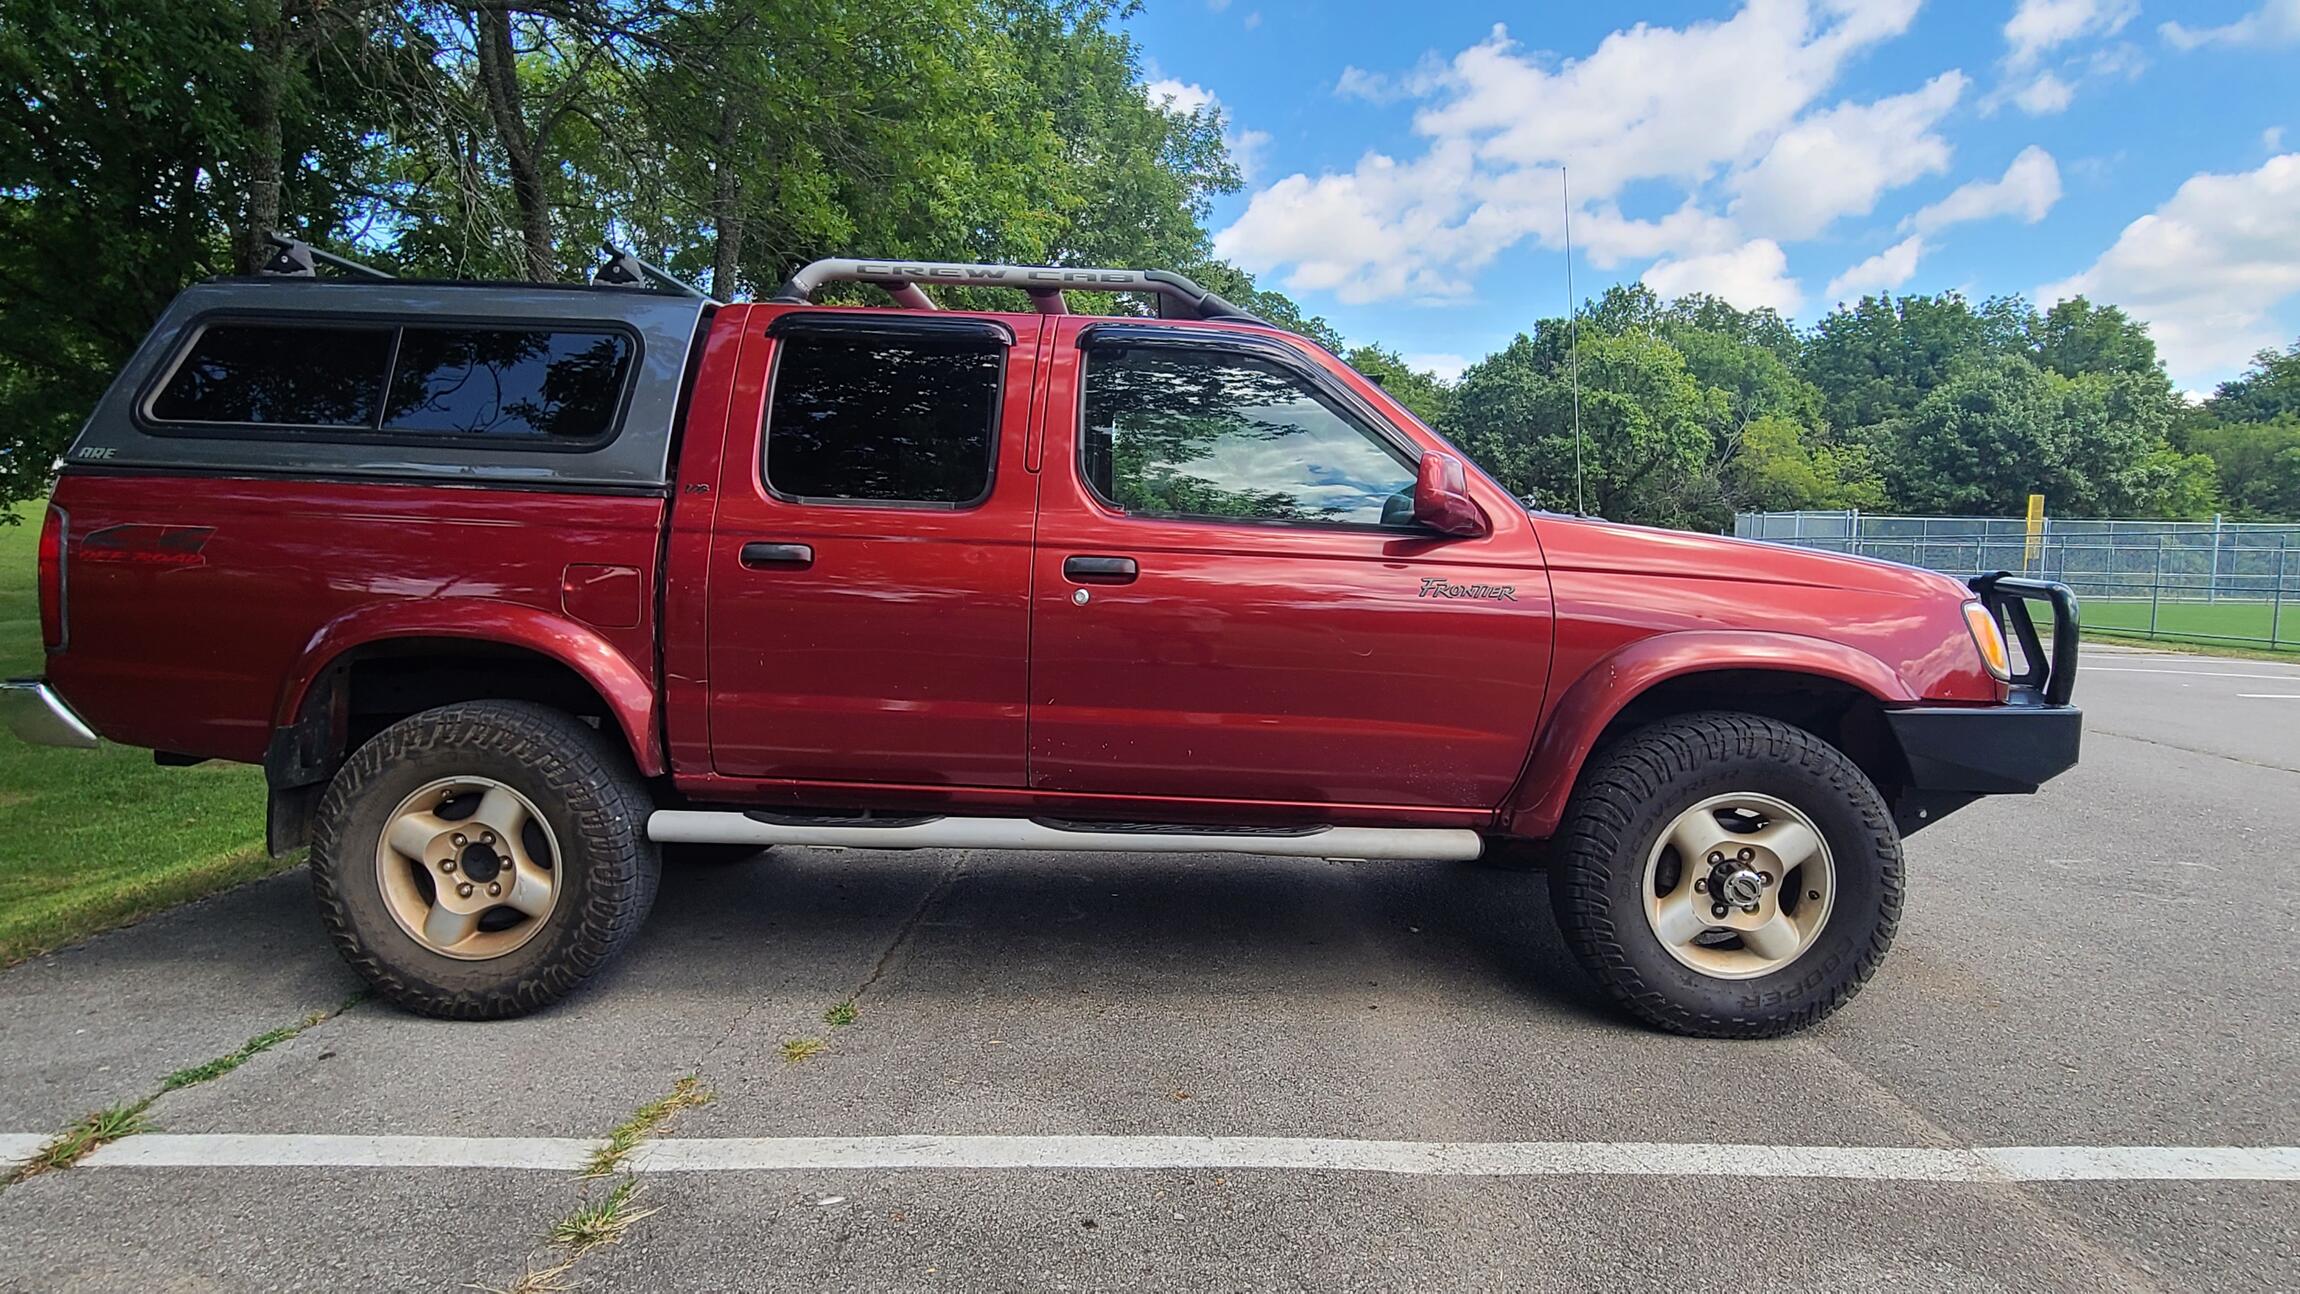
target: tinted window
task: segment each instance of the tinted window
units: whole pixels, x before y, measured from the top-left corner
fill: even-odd
[[[409,328],[403,331],[383,423],[387,430],[434,434],[585,440],[603,439],[610,432],[623,387],[631,346],[618,334],[494,329]]]
[[[766,443],[765,479],[774,490],[795,497],[960,505],[980,500],[989,488],[1003,349],[993,342],[961,338],[811,336],[800,332],[780,340]]]
[[[373,426],[392,345],[393,329],[294,325],[216,324],[205,329],[152,405],[153,416],[163,421],[355,428]]]
[[[1369,524],[1410,517],[1410,492],[1415,473],[1402,454],[1343,415],[1300,378],[1277,365],[1250,356],[1160,348],[1109,348],[1090,353],[1086,377],[1084,459],[1088,480],[1109,501],[1132,512],[1193,517]]]

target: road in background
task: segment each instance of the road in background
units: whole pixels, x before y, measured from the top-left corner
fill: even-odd
[[[1716,1178],[1626,1171],[1642,1143],[1728,1143],[1747,1147],[2300,1146],[2300,892],[2287,856],[2300,831],[2300,667],[2087,646],[2077,699],[2089,711],[2084,763],[2035,798],[1985,801],[1910,839],[1911,901],[1894,953],[1866,992],[1818,1030],[1774,1044],[1706,1042],[1644,1032],[1601,1009],[1561,948],[1538,876],[1447,865],[1306,863],[1239,858],[780,851],[748,865],[672,870],[648,932],[607,979],[565,1006],[520,1022],[450,1026],[366,1003],[150,1110],[159,1132],[430,1135],[457,1164],[517,1137],[593,1138],[691,1072],[718,1093],[669,1129],[676,1139],[981,1136],[940,1168],[797,1168],[646,1174],[642,1202],[660,1210],[567,1273],[578,1289],[1282,1288],[2289,1289],[2300,1286],[2300,1183],[2132,1179],[2178,1157],[2151,1151],[2115,1181],[1812,1179],[1760,1149]],[[0,1192],[0,1288],[458,1286],[509,1282],[583,1190],[563,1168],[346,1167],[323,1154],[304,1166],[72,1168]],[[356,985],[321,941],[298,875],[259,884],[0,975],[0,1133],[45,1133],[88,1108],[149,1093],[161,1075],[340,1001]],[[1043,1155],[1077,1137],[1320,1138],[1408,1157],[1429,1143],[1566,1142],[1597,1148],[1601,1171],[1502,1176],[1200,1166],[1249,1142],[1128,1142],[1151,1166],[981,1167],[1002,1155]],[[714,1141],[760,1160],[796,1143]],[[793,1064],[784,1043],[805,1038],[828,1049]],[[851,998],[858,1019],[834,1028],[822,1012]]]

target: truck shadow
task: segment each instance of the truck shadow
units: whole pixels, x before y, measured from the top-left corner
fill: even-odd
[[[1327,861],[1222,855],[948,853],[784,848],[741,863],[670,865],[645,935],[625,959],[630,974],[661,961],[718,963],[710,983],[734,996],[747,976],[773,980],[778,961],[880,948],[884,980],[874,991],[974,1000],[1055,992],[1135,997],[1281,990],[1290,994],[1362,990],[1368,985],[1451,1000],[1515,997],[1524,1010],[1617,1022],[1575,967],[1550,914],[1545,876],[1452,863]]]

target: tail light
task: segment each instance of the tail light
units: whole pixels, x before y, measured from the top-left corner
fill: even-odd
[[[68,536],[69,519],[63,509],[51,505],[46,511],[37,551],[39,612],[43,643],[49,651],[63,650],[66,639],[66,605],[65,547]]]

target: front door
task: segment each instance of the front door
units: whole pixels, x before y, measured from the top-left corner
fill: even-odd
[[[1096,323],[1065,322],[1054,348],[1079,347],[1075,397],[1050,399],[1036,562],[1031,701],[1031,786],[1048,793],[1287,805],[1281,817],[1350,817],[1352,806],[1463,810],[1498,805],[1523,766],[1546,686],[1552,610],[1537,541],[1525,511],[1489,481],[1474,484],[1495,529],[1484,538],[1449,538],[1413,526],[1410,492],[1419,455],[1443,443],[1385,412],[1348,374],[1289,344],[1244,331]]]
[[[751,406],[734,410],[710,543],[708,720],[713,771],[727,777],[833,783],[1014,787],[1024,785],[1030,543],[1036,479],[1022,466],[1039,323],[1034,316],[917,316],[828,311],[782,313],[763,325],[767,346],[745,345],[743,381]]]

